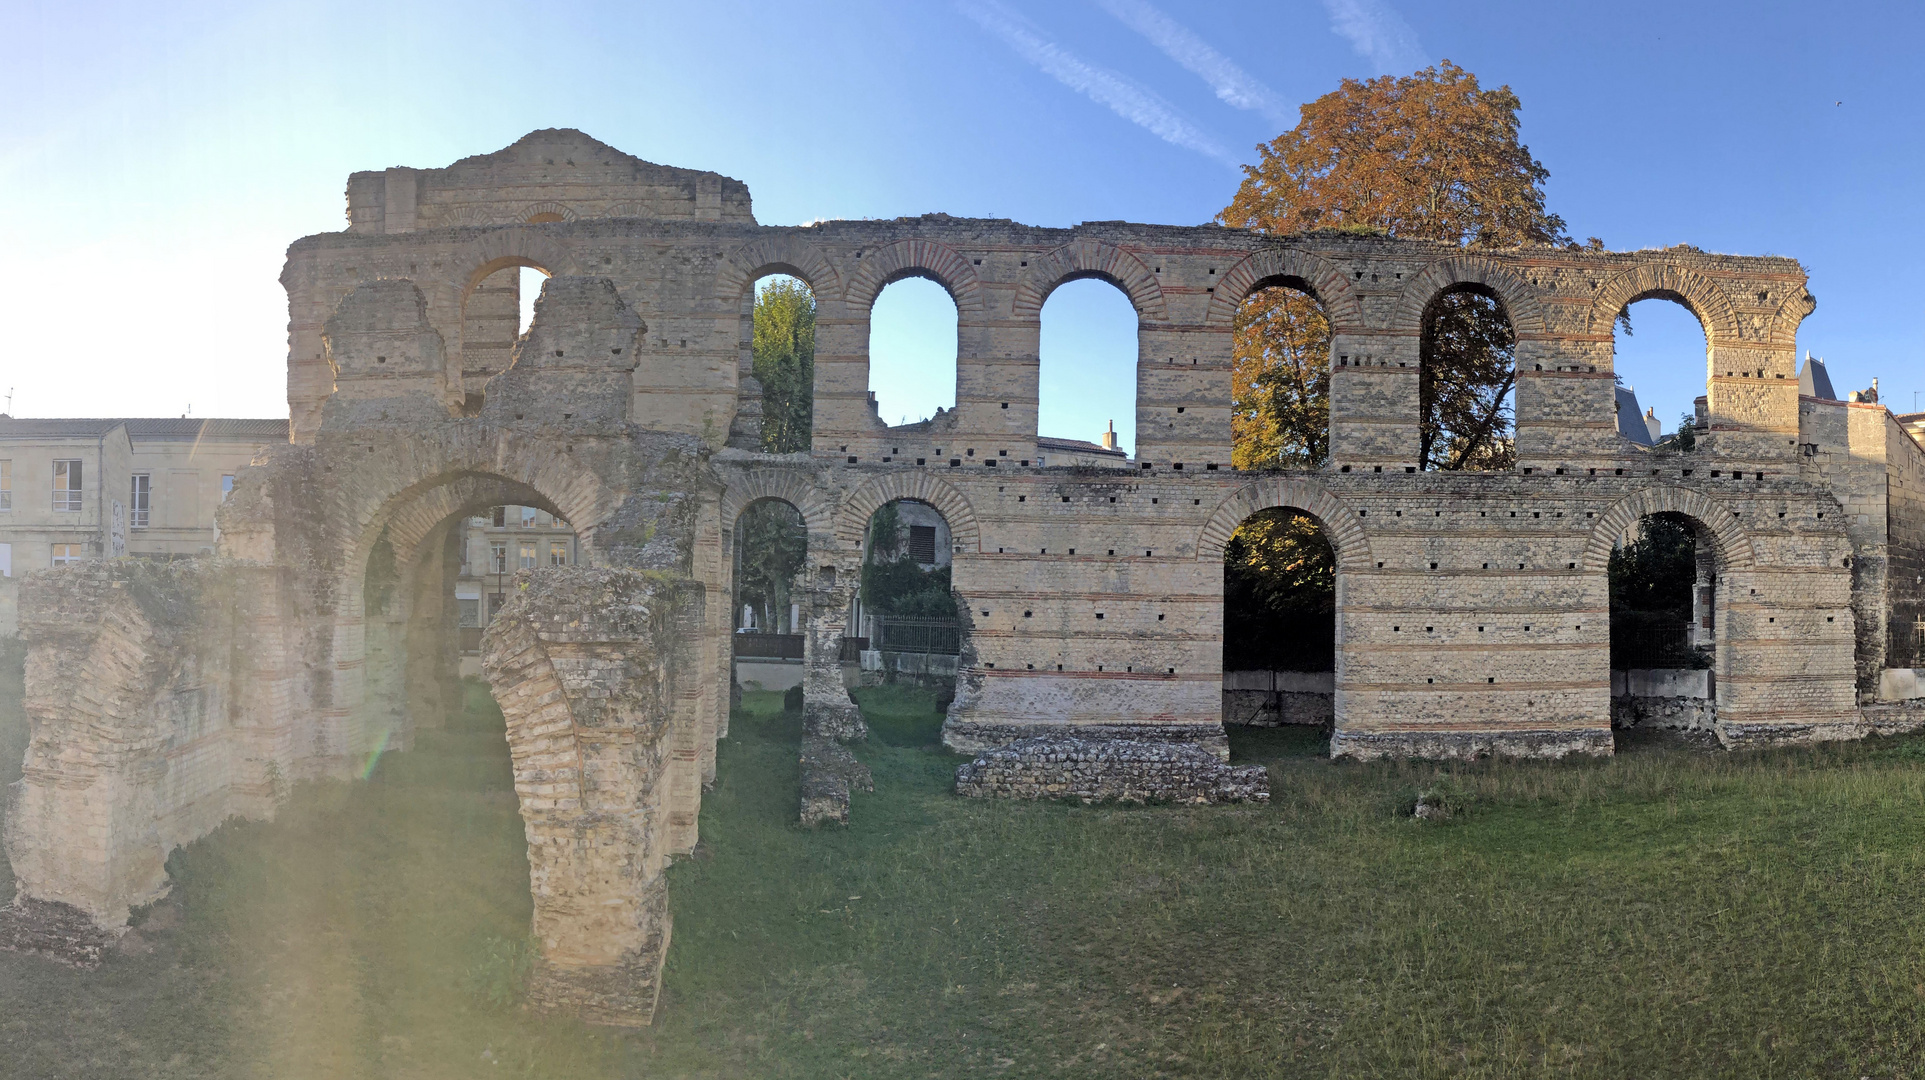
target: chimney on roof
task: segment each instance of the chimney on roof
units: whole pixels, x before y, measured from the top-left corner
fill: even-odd
[[[1655,415],[1655,406],[1647,408],[1643,421],[1654,445],[1660,439],[1662,432],[1662,423]]]
[[[1100,437],[1100,443],[1104,449],[1113,450],[1118,449],[1117,437],[1114,427],[1114,420],[1108,422],[1108,430]]]

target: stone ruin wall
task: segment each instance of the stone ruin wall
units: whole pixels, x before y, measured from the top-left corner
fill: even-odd
[[[353,775],[447,706],[449,522],[501,502],[549,509],[578,531],[584,565],[518,576],[516,600],[485,636],[488,674],[505,709],[531,849],[544,1000],[618,1023],[647,1018],[669,926],[659,879],[666,856],[693,847],[701,792],[727,724],[734,522],[755,499],[786,499],[805,518],[810,555],[795,594],[806,612],[805,711],[817,737],[861,734],[838,658],[870,514],[892,498],[927,501],[948,521],[965,650],[944,741],[972,753],[1073,729],[1083,749],[1006,755],[991,789],[1049,789],[1028,767],[1054,756],[1100,772],[1108,739],[1179,747],[1129,762],[1222,755],[1222,545],[1251,512],[1290,505],[1320,519],[1339,559],[1334,754],[1610,753],[1609,549],[1648,512],[1689,514],[1717,554],[1718,732],[1728,742],[1845,737],[1876,728],[1854,705],[1891,658],[1892,566],[1916,565],[1915,537],[1880,534],[1871,504],[1919,455],[1903,434],[1872,456],[1854,417],[1815,454],[1796,388],[1794,331],[1814,302],[1794,261],[1669,251],[1475,250],[1325,233],[1276,239],[1220,228],[1094,223],[1059,230],[942,216],[765,229],[737,181],[644,163],[573,132],[537,132],[506,150],[439,170],[391,170],[350,180],[350,229],[300,240],[288,250],[290,445],[266,454],[221,512],[222,560],[176,571],[189,615],[136,618],[118,595],[132,571],[117,565],[30,577],[34,743],[6,844],[28,895],[73,903],[106,924],[164,885],[158,860],[229,813],[271,814],[275,782]],[[1054,286],[1084,276],[1116,283],[1139,312],[1138,457],[1120,469],[1035,466],[1040,309]],[[1312,291],[1333,323],[1331,461],[1318,471],[1245,473],[1230,468],[1230,320],[1241,298],[1270,283]],[[1417,472],[1417,359],[1424,306],[1457,285],[1500,298],[1518,333],[1516,471]],[[1625,303],[1655,295],[1696,311],[1709,337],[1709,428],[1693,453],[1650,453],[1617,436],[1610,326]],[[868,402],[868,309],[883,286],[906,275],[936,279],[958,303],[957,407],[927,424],[888,428]],[[819,302],[814,453],[762,455],[745,320],[757,278],[780,271],[808,281]],[[166,705],[186,679],[225,687],[223,758],[168,749]],[[489,275],[523,264],[551,273],[528,333],[503,354]],[[53,659],[105,700],[60,697]],[[68,612],[126,612],[76,636]],[[1917,528],[1917,488],[1907,479],[1899,516]],[[266,650],[221,647],[243,623]],[[102,709],[132,735],[99,741]]]

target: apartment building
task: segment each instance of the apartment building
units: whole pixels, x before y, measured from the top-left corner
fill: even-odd
[[[212,552],[216,538],[214,512],[233,485],[233,478],[263,446],[288,440],[285,419],[145,418],[21,419],[0,415],[0,635],[15,634],[18,578],[29,571],[86,560],[130,556],[172,558]]]
[[[504,602],[515,571],[543,566],[573,565],[578,559],[577,537],[567,524],[545,510],[521,506],[495,506],[485,514],[469,517],[462,523],[461,560],[454,589],[460,629],[461,675],[479,675],[479,639],[482,629]]]

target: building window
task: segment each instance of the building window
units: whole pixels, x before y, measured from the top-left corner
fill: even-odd
[[[481,626],[480,615],[480,599],[458,599],[459,627],[477,627]]]
[[[505,573],[509,570],[507,564],[508,556],[508,548],[506,542],[490,542],[490,560],[493,573]]]
[[[53,463],[53,511],[80,511],[82,504],[82,460],[58,460]]]
[[[151,493],[151,479],[148,473],[134,473],[131,478],[129,526],[135,529],[143,529],[148,527],[150,523]]]
[[[539,511],[531,507],[520,507],[520,524],[522,528],[537,528]]]
[[[933,526],[913,526],[909,527],[908,551],[911,561],[921,564],[932,564],[936,562],[935,542],[936,531]]]
[[[53,544],[52,549],[52,557],[51,562],[53,566],[62,566],[84,562],[83,545],[77,544]]]
[[[557,540],[550,543],[550,556],[549,565],[554,566],[565,566],[569,564],[567,541]]]
[[[537,564],[537,546],[535,541],[522,541],[519,545],[519,553],[518,568],[523,569],[534,569]]]
[[[12,505],[11,460],[0,460],[0,511],[11,511]]]
[[[507,508],[504,506],[497,506],[492,508],[492,523],[494,527],[499,528],[506,527],[506,512]]]
[[[235,477],[232,475],[223,475],[221,479],[221,500],[224,502],[231,493],[234,487]]]

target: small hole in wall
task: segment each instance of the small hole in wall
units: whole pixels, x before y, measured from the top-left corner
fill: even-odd
[[[387,362],[387,358],[384,356],[377,356],[377,363],[385,364]]]
[[[1487,677],[1487,684],[1494,684],[1494,677]]]
[[[1023,618],[1028,618],[1032,617],[1032,611],[1025,610],[1023,614]]]
[[[1827,616],[1826,621],[1829,623],[1835,622],[1835,617],[1831,616]]]
[[[1165,615],[1160,613],[1157,617],[1157,621],[1164,621]]]

